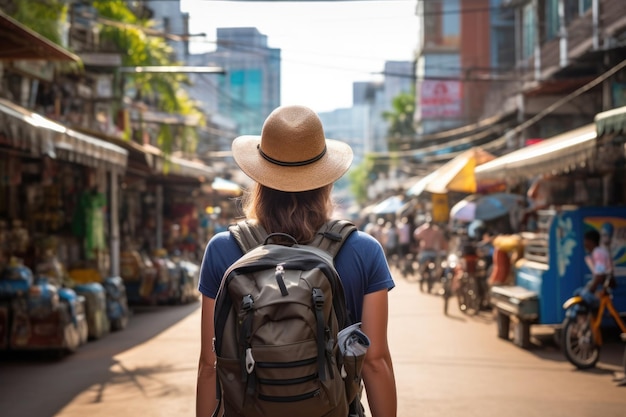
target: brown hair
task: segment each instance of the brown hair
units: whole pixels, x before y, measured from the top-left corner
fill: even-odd
[[[300,243],[308,243],[313,239],[317,230],[330,218],[333,207],[331,196],[332,184],[314,190],[299,192],[285,192],[269,188],[257,183],[251,192],[244,197],[244,210],[247,218],[257,220],[265,229],[269,233],[283,232],[291,235]]]

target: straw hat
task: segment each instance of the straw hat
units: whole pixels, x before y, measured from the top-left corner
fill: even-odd
[[[272,189],[289,192],[298,192],[316,189],[335,182],[349,169],[353,155],[350,146],[342,142],[326,138],[319,118],[313,110],[303,106],[281,106],[274,110],[266,119],[260,136],[249,135],[237,137],[232,144],[233,157],[244,173],[257,182]]]

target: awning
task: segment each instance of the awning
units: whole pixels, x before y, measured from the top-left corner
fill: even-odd
[[[469,193],[473,193],[477,191],[477,186],[474,174],[475,167],[495,159],[493,155],[480,148],[473,148],[458,155],[419,181],[407,191],[407,195],[412,196],[416,196],[425,191],[437,194],[444,194],[450,191]]]
[[[158,148],[148,144],[142,144],[116,136],[92,129],[78,128],[77,130],[82,133],[112,144],[125,149],[128,153],[127,172],[132,173],[137,173],[144,176],[148,176],[154,173],[163,171],[163,154]]]
[[[120,147],[68,128],[62,125],[4,99],[0,99],[0,135],[3,142],[28,152],[37,157],[44,155],[94,167],[102,165],[119,167],[125,169],[127,164],[128,151]]]
[[[425,176],[419,180],[407,190],[406,194],[409,196],[416,197],[422,194],[425,190],[427,185],[433,180],[436,175],[437,171],[436,170]]]
[[[594,119],[598,136],[609,134],[620,134],[626,133],[626,106],[624,106],[603,112],[596,115]]]
[[[197,178],[201,183],[215,176],[215,171],[200,161],[190,160],[174,156],[170,156],[168,159],[169,163],[164,164],[164,174],[169,175],[174,175]]]
[[[507,154],[477,167],[475,171],[476,180],[493,180],[530,179],[538,175],[546,173],[558,173],[575,167],[587,161],[593,154],[595,149],[596,129],[595,124],[591,124],[575,129]]]
[[[80,62],[80,58],[32,30],[0,11],[0,43],[2,46],[0,49],[0,60],[35,60],[58,61],[69,61]]]

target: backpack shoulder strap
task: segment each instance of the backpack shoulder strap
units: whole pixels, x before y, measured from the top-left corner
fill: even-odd
[[[345,220],[339,220],[335,219],[324,224],[317,233],[316,236],[310,244],[326,251],[334,258],[337,254],[345,241],[351,233],[357,230],[356,225],[349,221]]]
[[[258,246],[263,243],[268,234],[262,226],[256,222],[248,220],[244,220],[230,226],[229,225],[229,230],[232,236],[234,237],[242,251],[245,253]]]

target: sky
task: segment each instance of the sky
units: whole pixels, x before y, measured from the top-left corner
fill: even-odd
[[[308,106],[317,112],[324,112],[352,106],[352,83],[358,81],[381,81],[385,61],[412,61],[417,44],[418,20],[415,14],[416,0],[311,1],[245,1],[181,0],[181,10],[190,14],[190,33],[206,33],[205,38],[195,38],[190,47],[192,54],[214,50],[217,28],[236,27],[255,27],[268,38],[268,47],[281,49],[281,104],[300,104]]]

